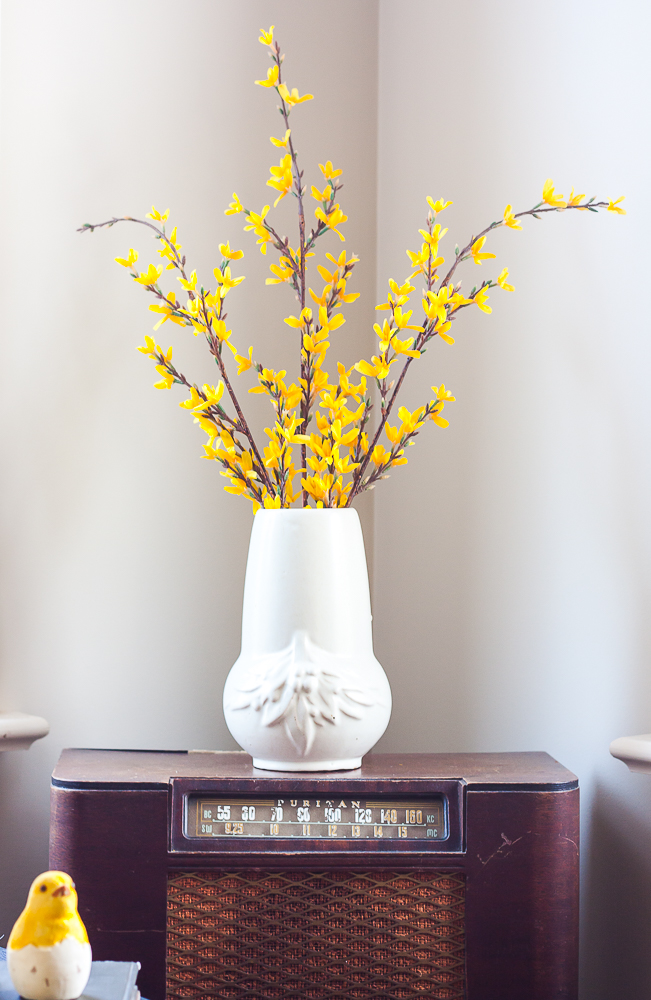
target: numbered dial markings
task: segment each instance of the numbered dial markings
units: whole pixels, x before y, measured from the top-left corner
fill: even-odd
[[[377,840],[382,839],[440,841],[446,838],[446,805],[444,796],[437,796],[426,802],[375,802],[344,798],[323,799],[309,798],[248,799],[242,800],[192,797],[188,804],[188,836],[204,838],[225,837],[359,839]]]

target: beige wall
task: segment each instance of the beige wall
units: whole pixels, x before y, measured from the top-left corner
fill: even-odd
[[[516,292],[491,295],[492,312],[460,322],[455,346],[435,345],[412,374],[405,402],[416,405],[442,380],[456,391],[447,431],[427,427],[404,468],[378,490],[362,512],[373,571],[376,651],[393,684],[395,711],[380,750],[547,749],[579,774],[584,791],[584,998],[640,1000],[651,988],[648,930],[651,923],[651,786],[606,753],[612,737],[649,730],[649,418],[646,411],[649,347],[645,294],[648,63],[644,49],[650,15],[640,1],[531,5],[510,1],[446,4],[437,0],[227,3],[217,0],[2,1],[2,259],[0,403],[0,706],[45,714],[53,732],[28,752],[0,755],[0,933],[8,932],[30,878],[47,864],[48,776],[62,745],[230,748],[219,705],[224,676],[238,653],[242,581],[251,516],[245,504],[223,493],[216,470],[200,460],[202,437],[168,393],[153,391],[151,365],[134,350],[151,327],[145,296],[112,261],[132,245],[147,256],[147,240],[123,228],[82,236],[73,231],[82,222],[170,206],[187,254],[209,275],[222,239],[244,248],[247,282],[228,301],[238,340],[279,366],[292,340],[281,320],[294,305],[286,291],[263,286],[267,263],[242,236],[240,219],[222,216],[232,191],[261,207],[277,124],[273,99],[251,84],[267,66],[256,30],[273,22],[286,49],[290,81],[318,98],[295,114],[305,166],[330,158],[345,169],[348,247],[363,258],[355,288],[363,293],[340,337],[350,361],[368,348],[375,288],[406,274],[405,246],[415,250],[426,194],[450,197],[448,249],[504,209],[534,202],[546,177],[590,194],[627,195],[627,217],[566,215],[493,237],[498,266],[509,265]],[[202,381],[213,378],[200,344],[166,327],[161,338]]]
[[[283,134],[274,96],[254,85],[270,64],[257,29],[275,22],[290,83],[316,95],[313,104],[295,111],[295,135],[309,181],[321,178],[317,164],[331,157],[345,172],[347,204],[352,205],[346,247],[363,258],[354,285],[363,298],[348,309],[341,356],[352,361],[369,352],[375,287],[377,7],[337,0],[327,8],[340,27],[336,39],[319,49],[327,30],[321,4],[183,0],[5,1],[2,6],[2,177],[0,444],[3,484],[0,496],[0,707],[42,713],[51,722],[51,735],[26,753],[0,754],[0,934],[9,932],[31,878],[47,866],[48,778],[62,746],[234,748],[220,709],[222,684],[239,651],[242,586],[252,516],[250,505],[225,493],[217,468],[202,460],[204,436],[178,407],[182,395],[153,390],[154,367],[135,350],[154,324],[147,297],[112,260],[134,245],[146,260],[156,259],[150,240],[127,226],[80,236],[75,227],[121,214],[144,215],[152,204],[172,210],[184,250],[209,281],[223,240],[246,250],[242,271],[248,280],[227,299],[236,342],[279,368],[296,358],[294,334],[281,322],[297,305],[287,288],[265,287],[269,261],[242,230],[242,218],[223,216],[233,190],[259,210],[269,199],[268,166],[279,160],[268,136]],[[199,382],[216,380],[204,346],[169,323],[159,338]],[[257,397],[248,398],[259,432],[268,413]],[[365,528],[372,541],[372,509],[366,504]]]
[[[575,214],[525,222],[522,232],[503,230],[489,240],[499,269],[508,264],[515,293],[491,294],[492,316],[478,313],[458,322],[455,346],[435,345],[415,371],[407,391],[412,404],[427,400],[430,384],[449,384],[459,401],[449,406],[450,428],[425,430],[408,464],[375,494],[375,618],[378,656],[389,671],[395,694],[395,714],[381,747],[388,750],[547,750],[580,775],[583,791],[583,996],[592,1000],[647,998],[651,990],[651,864],[651,782],[608,756],[608,743],[618,735],[648,732],[651,725],[649,602],[649,527],[651,423],[648,408],[650,346],[644,244],[650,221],[648,195],[650,73],[645,40],[651,27],[648,6],[638,3],[474,3],[381,0],[378,168],[378,287],[407,273],[404,246],[415,250],[427,194],[455,201],[445,215],[447,253],[500,215],[508,202],[525,209],[538,201],[545,178],[551,176],[561,191],[626,197],[627,216]],[[492,267],[464,264],[466,289]]]

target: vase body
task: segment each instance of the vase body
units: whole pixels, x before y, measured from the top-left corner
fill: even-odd
[[[254,520],[245,579],[241,654],[229,674],[224,691],[224,713],[229,730],[240,746],[252,755],[255,767],[276,770],[307,771],[359,768],[362,756],[378,741],[388,725],[391,709],[391,693],[387,677],[373,653],[370,598],[363,537],[355,509],[301,509],[259,510]]]

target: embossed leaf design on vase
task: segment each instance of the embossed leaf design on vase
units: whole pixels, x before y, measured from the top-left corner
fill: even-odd
[[[301,771],[349,769],[359,767],[363,756],[386,730],[391,710],[391,693],[386,675],[373,653],[370,599],[363,539],[358,516],[354,509],[303,509],[259,510],[254,519],[245,581],[241,654],[228,676],[224,691],[224,712],[228,728],[241,747],[253,756],[255,766],[266,769]]]

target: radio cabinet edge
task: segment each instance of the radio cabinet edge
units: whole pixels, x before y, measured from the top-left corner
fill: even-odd
[[[148,1000],[211,998],[390,1000],[577,1000],[579,793],[577,778],[545,753],[369,755],[357,771],[301,774],[258,771],[244,752],[64,750],[52,776],[50,866],[72,874],[95,959],[141,961],[139,988]]]

